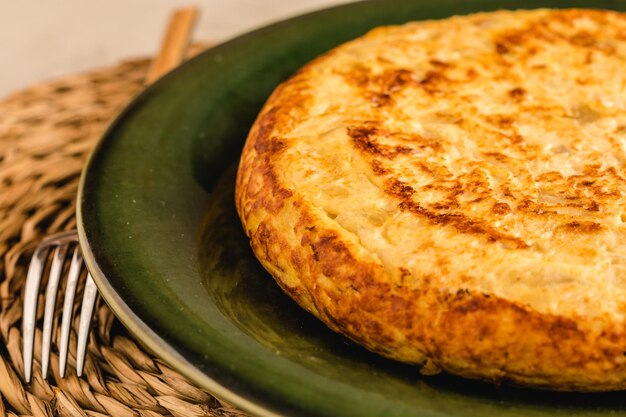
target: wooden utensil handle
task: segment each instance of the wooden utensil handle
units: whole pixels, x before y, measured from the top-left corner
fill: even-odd
[[[186,7],[175,11],[171,17],[158,54],[152,63],[145,80],[146,84],[151,84],[163,75],[179,65],[183,60],[190,42],[191,33],[196,21],[198,11],[196,7]]]

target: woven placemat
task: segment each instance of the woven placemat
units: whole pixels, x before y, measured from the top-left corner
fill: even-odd
[[[0,102],[0,335],[0,415],[66,416],[244,416],[240,412],[214,398],[144,350],[120,324],[105,304],[100,301],[96,309],[84,375],[79,379],[75,374],[75,352],[70,352],[67,378],[60,379],[54,344],[50,375],[46,381],[41,377],[39,363],[35,363],[32,384],[24,384],[23,379],[21,320],[26,270],[33,250],[45,235],[75,228],[75,200],[80,172],[88,154],[111,119],[142,89],[149,63],[148,59],[125,62],[116,66],[41,84],[15,94]],[[35,359],[41,358],[41,331],[37,330]],[[76,333],[73,329],[71,346],[76,346]],[[40,327],[43,309],[39,308],[38,315]]]

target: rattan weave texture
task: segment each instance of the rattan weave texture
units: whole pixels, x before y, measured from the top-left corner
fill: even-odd
[[[231,417],[244,415],[198,388],[158,359],[146,352],[120,324],[102,301],[97,306],[89,345],[84,377],[79,379],[71,371],[69,377],[60,380],[56,355],[52,354],[52,368],[47,381],[40,376],[39,363],[35,362],[33,382],[27,385],[22,382],[21,323],[23,287],[30,254],[45,235],[75,228],[75,200],[80,172],[88,154],[110,121],[143,87],[149,59],[124,62],[116,66],[69,77],[38,85],[12,95],[0,102],[0,338],[0,415],[67,416],[220,416]],[[35,358],[40,358],[41,333],[37,330]],[[75,352],[70,352],[69,369],[75,369]],[[76,333],[73,329],[71,345],[76,345]],[[38,319],[44,313],[39,302]]]

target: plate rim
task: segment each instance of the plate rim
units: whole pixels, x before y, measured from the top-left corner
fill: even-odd
[[[79,242],[85,264],[99,291],[103,300],[126,329],[145,347],[156,356],[198,385],[210,392],[210,394],[258,417],[292,417],[292,414],[276,411],[274,407],[248,398],[214,379],[202,371],[173,348],[170,343],[157,334],[138,316],[113,287],[100,267],[89,242],[83,219],[84,195],[87,176],[97,156],[117,126],[157,89],[169,79],[175,76],[187,66],[209,55],[217,55],[222,50],[267,32],[271,32],[284,25],[291,25],[300,20],[344,8],[348,8],[361,3],[372,3],[380,0],[357,0],[316,9],[291,16],[237,35],[213,46],[184,62],[135,95],[125,106],[107,125],[95,145],[89,153],[80,175],[76,200],[76,225]]]
[[[105,275],[98,265],[87,239],[86,233],[81,220],[77,216],[77,228],[80,245],[84,261],[91,276],[95,282],[99,292],[109,308],[113,311],[116,317],[132,335],[136,337],[137,341],[173,368],[207,390],[216,397],[237,406],[244,411],[252,413],[261,417],[287,417],[288,415],[275,412],[253,401],[221,384],[198,369],[180,354],[155,332],[138,316],[132,310],[124,301],[122,297],[113,289]],[[82,197],[82,192],[78,192],[78,198]]]

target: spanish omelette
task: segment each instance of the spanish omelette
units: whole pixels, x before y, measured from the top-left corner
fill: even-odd
[[[378,28],[329,52],[305,66],[274,91],[253,125],[241,156],[236,189],[236,206],[256,257],[293,299],[332,328],[380,355],[419,366],[424,374],[445,371],[467,377],[561,390],[600,391],[626,389],[626,213],[622,213],[626,189],[626,14],[611,11],[542,9],[492,12]]]

